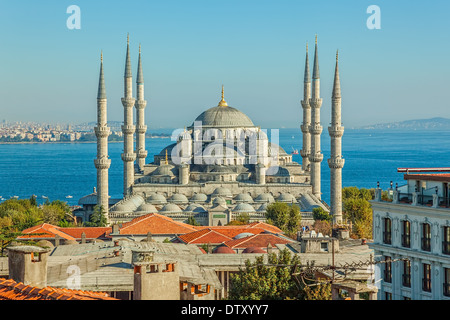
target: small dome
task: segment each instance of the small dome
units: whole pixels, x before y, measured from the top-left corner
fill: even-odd
[[[255,235],[254,234],[249,232],[243,232],[245,233],[241,233],[235,236],[233,239],[239,239],[251,236]]]
[[[197,193],[193,195],[190,200],[193,202],[206,202],[207,200],[207,195],[202,193]]]
[[[288,155],[284,149],[278,145],[274,143],[269,142],[268,145],[268,150],[269,156],[275,156],[276,152],[278,156],[286,156]]]
[[[262,203],[256,211],[259,212],[266,212],[267,210],[268,205],[269,207],[269,203],[263,203],[263,205]]]
[[[46,240],[39,240],[37,243],[37,244],[39,247],[43,247],[54,248],[54,246],[50,241]]]
[[[186,212],[190,212],[195,213],[206,212],[207,210],[202,206],[198,204],[190,204],[182,211]]]
[[[234,199],[237,202],[253,202],[253,199],[249,194],[243,193],[236,195]]]
[[[184,194],[179,194],[175,193],[170,197],[169,201],[175,203],[187,203],[189,202],[187,198]]]
[[[213,254],[235,254],[235,251],[228,247],[224,245],[216,247],[213,251]]]
[[[285,176],[283,177],[289,176],[291,175],[289,170],[287,168],[281,167],[279,166],[277,171],[270,175],[277,176]]]
[[[161,164],[157,169],[150,174],[152,176],[170,176],[172,177],[176,175],[176,170],[175,166],[168,164]]]
[[[157,213],[157,210],[154,205],[153,205],[149,203],[143,203],[137,208],[137,212],[153,213]]]
[[[240,203],[236,205],[232,211],[235,212],[241,212],[246,213],[251,212],[255,212],[255,210],[253,206],[247,203]]]
[[[181,213],[182,211],[176,204],[170,203],[168,204],[167,204],[158,212],[169,213]]]
[[[215,197],[213,201],[213,204],[216,205],[221,205],[226,206],[227,204],[226,200],[224,198],[220,197]]]
[[[244,250],[242,253],[263,253],[263,254],[267,253],[266,251],[261,248],[257,247],[249,247],[245,249]]]
[[[117,203],[117,205],[113,206],[110,211],[127,212],[134,212],[139,206],[145,202],[145,201],[143,197],[139,195],[131,195],[133,196],[124,199]]]
[[[232,194],[230,190],[226,188],[222,187],[217,187],[212,194],[214,196],[228,197],[232,197]]]
[[[148,201],[153,204],[163,204],[167,203],[167,202],[166,198],[163,195],[159,194],[155,194],[157,193],[153,194],[148,198]]]
[[[270,203],[275,202],[275,200],[273,196],[269,193],[262,193],[264,194],[259,194],[255,199],[254,201],[257,202],[265,202]]]
[[[292,194],[288,193],[281,193],[277,200],[281,202],[287,202],[291,203],[293,202],[297,202],[295,198]]]

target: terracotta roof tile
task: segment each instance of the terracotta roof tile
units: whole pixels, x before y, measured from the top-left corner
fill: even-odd
[[[232,238],[225,235],[210,228],[201,230],[185,234],[178,237],[181,241],[187,244],[193,244],[213,243],[218,244],[227,241],[231,240]]]
[[[271,234],[258,234],[256,235],[250,236],[238,239],[234,239],[226,242],[224,244],[229,247],[235,249],[244,249],[248,247],[264,248],[271,244],[271,246],[275,246],[275,244],[287,244],[293,241]]]
[[[69,227],[65,228],[60,228],[60,232],[61,231],[77,239],[81,239],[83,231],[85,233],[86,237],[86,239],[96,239],[102,237],[106,237],[111,233],[112,229],[111,227]]]
[[[146,215],[135,218],[129,222],[123,223],[121,228],[119,229],[119,233],[122,234],[132,235],[133,234],[146,234],[149,232],[156,235],[159,234],[183,234],[192,232],[198,230],[191,225],[176,221],[168,217],[155,213],[151,213]]]
[[[118,300],[111,297],[107,294],[103,292],[86,291],[61,288],[48,287],[42,288],[38,288],[22,284],[24,283],[18,283],[11,279],[4,280],[0,280],[0,300]]]

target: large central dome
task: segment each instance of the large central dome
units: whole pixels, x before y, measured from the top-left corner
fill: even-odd
[[[194,121],[201,121],[202,127],[238,127],[242,128],[249,127],[255,127],[255,126],[248,116],[238,110],[234,108],[229,106],[224,99],[223,88],[222,89],[222,100],[220,101],[218,106],[210,108],[199,115]],[[191,125],[194,126],[194,123]]]

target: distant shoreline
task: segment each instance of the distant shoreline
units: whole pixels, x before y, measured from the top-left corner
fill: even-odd
[[[91,141],[42,141],[28,141],[8,142],[0,142],[0,145],[9,144],[74,144],[78,143],[82,144],[91,143],[98,143],[96,142],[98,141],[95,140]],[[158,136],[156,137],[146,137],[149,139],[168,139],[171,137]],[[118,141],[108,141],[108,143],[123,143],[123,139]]]

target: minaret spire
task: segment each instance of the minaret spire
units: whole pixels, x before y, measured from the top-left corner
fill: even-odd
[[[148,102],[144,98],[144,80],[142,68],[141,55],[141,45],[139,45],[138,67],[137,71],[136,82],[136,93],[137,99],[135,104],[136,112],[136,122],[137,126],[136,131],[137,131],[136,138],[136,148],[137,162],[139,170],[143,171],[145,163],[146,158],[148,153],[145,149],[145,134],[147,130],[147,126],[145,124],[145,108]]]
[[[109,221],[108,214],[109,211],[108,170],[112,161],[108,157],[108,137],[111,133],[109,128],[107,125],[107,102],[103,66],[103,55],[101,52],[101,59],[99,80],[97,102],[97,126],[93,129],[97,138],[97,157],[94,161],[94,164],[97,170],[97,205],[102,207],[104,214],[106,215],[107,221]]]
[[[306,57],[305,61],[304,82],[303,99],[301,103],[303,111],[303,122],[301,126],[302,136],[303,140],[302,149],[300,152],[302,159],[302,169],[305,171],[310,171],[310,163],[309,158],[311,151],[311,136],[309,131],[311,122],[311,108],[310,104],[311,92],[311,80],[309,64],[308,44],[306,44]]]
[[[124,108],[124,123],[122,126],[122,130],[124,138],[124,151],[121,156],[124,163],[124,188],[123,192],[125,197],[131,193],[131,187],[134,183],[134,162],[136,159],[136,153],[134,152],[133,137],[135,131],[135,127],[133,124],[133,107],[135,103],[135,99],[132,95],[132,77],[130,56],[129,47],[129,33],[127,36],[127,46],[125,67],[124,80],[124,96],[121,100]]]
[[[338,61],[338,51],[336,54],[336,62],[335,73],[332,96],[331,119],[331,124],[328,128],[331,141],[330,159],[329,157],[328,162],[330,170],[330,212],[333,217],[333,223],[338,224],[342,222],[342,171],[345,161],[342,157],[342,137],[344,132],[344,128],[341,124],[341,96]]]
[[[219,102],[218,106],[224,107],[228,106],[227,102],[224,99],[224,85],[222,85],[221,101]]]
[[[315,49],[313,70],[312,83],[312,92],[310,100],[311,112],[311,123],[309,131],[311,135],[311,153],[309,157],[311,164],[311,181],[313,194],[319,199],[321,199],[321,163],[323,159],[323,154],[321,153],[320,138],[323,128],[320,123],[320,108],[322,104],[322,100],[320,97],[320,80],[318,56],[318,51],[317,36],[316,34],[315,45]]]

